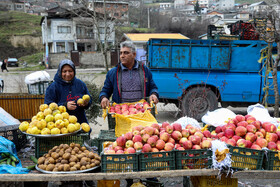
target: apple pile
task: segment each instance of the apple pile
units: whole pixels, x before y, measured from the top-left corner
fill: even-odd
[[[216,127],[215,131],[211,131],[211,137],[219,139],[230,145],[235,146],[255,149],[260,150],[265,147],[273,151],[280,150],[280,131],[277,131],[277,127],[273,124],[269,122],[265,122],[261,123],[260,121],[256,120],[256,118],[250,115],[242,116],[244,115],[236,115],[236,117],[229,120],[227,124],[223,126]]]
[[[104,150],[104,154],[132,154],[136,152],[144,152],[142,153],[152,152],[171,151],[174,149],[180,150],[195,149],[203,149],[211,147],[211,135],[210,131],[206,130],[202,132],[199,128],[196,128],[191,125],[187,125],[185,129],[182,128],[181,124],[177,123],[172,124],[172,125],[165,121],[162,125],[155,123],[150,126],[144,127],[140,125],[132,128],[132,132],[128,132],[122,136],[118,137],[115,142],[111,143],[113,144],[105,149]]]
[[[144,113],[146,109],[150,108],[150,106],[148,102],[142,102],[144,103],[128,104],[117,104],[109,108],[109,113],[115,113],[125,115],[131,115],[139,113]]]

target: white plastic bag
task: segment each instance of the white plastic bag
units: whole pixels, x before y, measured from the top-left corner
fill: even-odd
[[[171,124],[176,123],[177,123],[181,124],[182,128],[187,128],[185,127],[189,124],[192,125],[192,126],[200,129],[201,127],[196,119],[185,116],[186,117],[182,117],[180,118]]]
[[[264,122],[270,122],[277,126],[278,128],[279,123],[277,119],[270,116],[270,115],[267,109],[262,105],[258,103],[259,104],[251,105],[247,108],[247,112],[250,116],[251,115],[263,123]]]
[[[230,110],[225,108],[220,108],[211,112],[209,111],[202,117],[202,121],[203,123],[211,125],[216,127],[218,126],[225,125],[230,118],[235,118],[236,114]]]
[[[48,73],[45,71],[38,71],[34,72],[30,74],[25,77],[25,83],[28,84],[32,84],[43,81],[51,81],[49,73]]]

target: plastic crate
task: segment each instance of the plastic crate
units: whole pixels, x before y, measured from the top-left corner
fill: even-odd
[[[114,129],[115,129],[116,123],[114,115],[116,113],[108,113],[108,110],[107,112],[108,124],[109,130]],[[156,117],[155,110],[155,106],[151,108],[148,108],[151,110],[151,114],[155,117]]]
[[[203,186],[212,187],[238,187],[238,179],[234,178],[226,177],[227,176],[223,174],[219,179],[218,176],[194,176],[190,177],[192,183],[194,187],[199,187]]]
[[[17,152],[18,151],[22,148],[24,147],[27,142],[27,138],[25,134],[23,134],[19,129],[16,129],[12,130],[0,131],[0,136],[1,136],[11,141],[15,144],[16,148]]]
[[[258,150],[246,148],[229,146],[231,157],[232,162],[231,164],[233,169],[241,170],[245,169],[254,170],[261,170],[264,158],[264,151],[262,150]]]
[[[106,173],[121,172],[134,172],[138,171],[138,154],[101,154],[101,171]]]
[[[192,149],[190,150],[182,150],[184,151],[175,150],[176,156],[176,169],[195,169],[210,168],[212,164],[212,151],[209,149],[200,149],[198,150]]]
[[[88,133],[79,133],[75,135],[61,137],[47,138],[41,138],[35,137],[35,157],[38,158],[45,154],[46,153],[52,148],[61,144],[68,144],[73,143],[71,142],[77,143],[82,145],[84,142],[85,141],[89,140],[89,136],[90,137]]]
[[[264,166],[265,170],[280,170],[280,157],[279,152],[275,151],[273,151],[269,150],[266,155],[266,158],[264,160]]]
[[[140,153],[139,156],[139,171],[149,171],[168,170],[175,170],[175,152],[173,151],[170,151],[166,152],[158,152]]]
[[[38,82],[33,84],[27,84],[28,89],[28,93],[31,94],[37,94],[41,95],[45,94],[47,88],[51,82],[47,81],[40,81],[42,82]]]

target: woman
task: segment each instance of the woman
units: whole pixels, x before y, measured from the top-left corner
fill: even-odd
[[[88,109],[92,102],[92,99],[87,88],[85,83],[79,79],[75,77],[76,72],[74,63],[71,60],[65,59],[60,62],[60,63],[56,74],[54,78],[54,83],[50,84],[46,91],[44,103],[49,104],[53,102],[57,103],[59,106],[63,105],[67,108],[67,112],[71,115],[75,115],[77,117],[79,124],[84,122],[88,123],[85,113],[85,109]],[[90,96],[90,101],[85,104],[79,102],[77,103],[78,99],[84,97],[82,96],[86,94]]]

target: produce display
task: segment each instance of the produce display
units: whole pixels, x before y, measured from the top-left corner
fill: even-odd
[[[242,116],[244,115],[236,115],[236,118],[230,119],[226,125],[216,127],[215,131],[211,131],[211,138],[219,139],[233,146],[249,148],[260,150],[266,147],[271,150],[275,151],[280,149],[280,130],[273,124],[269,122],[265,122],[261,123],[260,121],[256,120],[256,118],[250,115]]]
[[[22,122],[19,126],[19,128],[22,132],[26,132],[27,134],[42,135],[48,135],[65,134],[72,133],[81,129],[82,128],[84,132],[88,132],[90,131],[90,127],[87,123],[83,123],[81,124],[77,122],[77,118],[73,115],[69,115],[66,111],[66,107],[61,105],[62,106],[58,106],[56,103],[52,103],[48,105],[46,104],[41,104],[39,107],[39,112],[35,115],[37,116],[33,116],[31,122],[29,123],[26,121]]]
[[[87,147],[82,146],[79,144],[71,143],[70,145],[66,144],[60,144],[59,146],[55,146],[47,153],[38,159],[38,168],[48,171],[57,172],[63,171],[64,172],[71,171],[84,170],[92,168],[100,165],[100,163],[101,159],[99,155],[90,151],[85,148]]]
[[[133,104],[126,103],[128,104],[117,104],[109,107],[109,113],[115,113],[125,115],[131,115],[139,113],[144,113],[146,109],[149,109],[150,107],[149,103],[147,102],[140,103],[141,102]]]
[[[148,152],[171,151],[174,149],[180,150],[195,149],[205,149],[211,147],[211,134],[209,130],[196,128],[191,125],[187,125],[186,128],[182,128],[182,125],[178,123],[170,124],[167,122],[165,122],[160,125],[156,123],[146,127],[138,126],[132,128],[132,132],[128,132],[122,136],[118,137],[115,142],[104,150],[104,154],[129,154],[137,152]]]
[[[11,154],[7,152],[3,153],[1,153],[0,161],[0,165],[6,164],[9,165],[16,167],[16,165],[19,161],[18,159]]]

